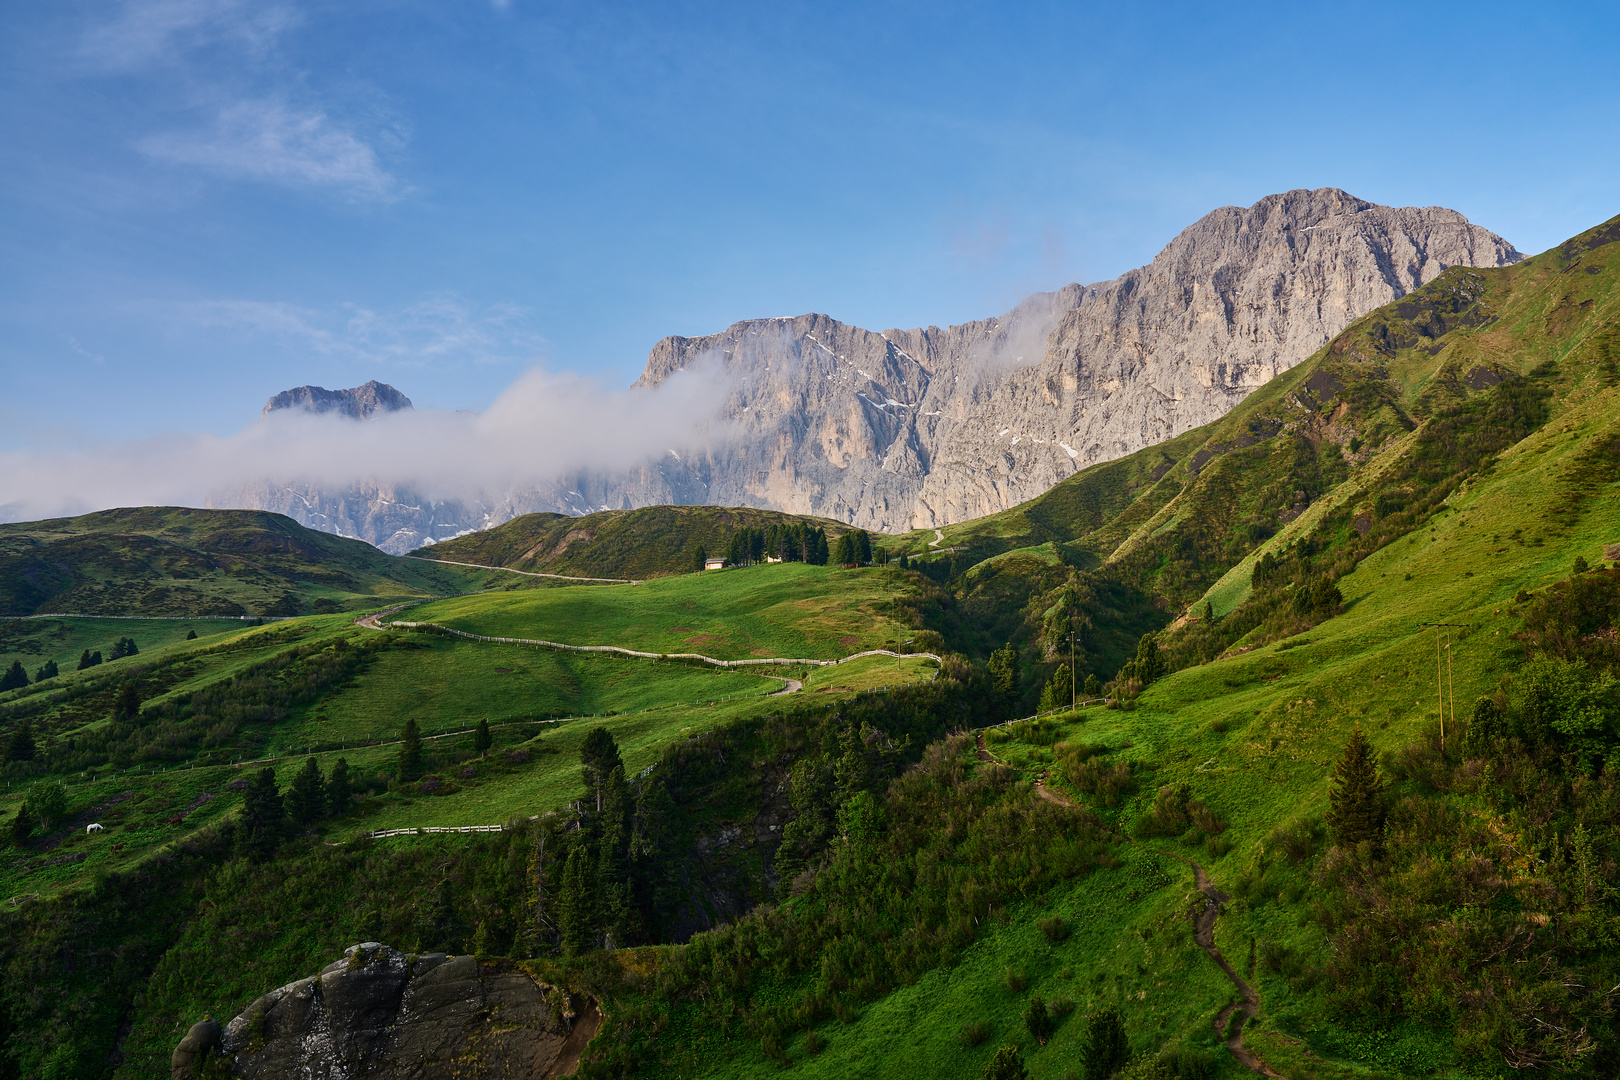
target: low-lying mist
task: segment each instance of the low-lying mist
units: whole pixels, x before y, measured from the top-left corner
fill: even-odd
[[[359,421],[338,415],[278,409],[229,437],[186,432],[67,451],[0,453],[0,521],[22,521],[80,514],[114,507],[152,505],[230,505],[228,494],[253,484],[275,484],[342,489],[366,481],[406,487],[432,500],[469,497],[549,482],[575,469],[614,470],[633,467],[699,436],[711,443],[725,437],[725,425],[716,421],[727,390],[714,365],[704,364],[675,373],[655,388],[608,389],[582,376],[533,369],[515,381],[485,411],[404,410]]]

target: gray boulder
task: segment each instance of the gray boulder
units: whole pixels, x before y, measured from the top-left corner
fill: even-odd
[[[408,955],[374,941],[353,946],[318,974],[283,986],[260,997],[222,1030],[214,1022],[211,1036],[236,1075],[251,1080],[349,1080],[355,1078],[430,1080],[542,1080],[583,1045],[571,997],[564,991],[541,984],[510,962],[481,962],[470,956]],[[209,1036],[207,1021],[194,1027],[174,1052],[174,1080],[189,1076]]]

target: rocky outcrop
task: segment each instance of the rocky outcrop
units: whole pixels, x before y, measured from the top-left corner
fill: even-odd
[[[283,391],[270,398],[262,410],[261,415],[284,409],[300,409],[315,413],[338,413],[356,419],[365,419],[377,414],[412,409],[412,404],[409,398],[391,386],[372,380],[358,387],[336,391],[309,385]]]
[[[1327,187],[1268,196],[1252,206],[1216,209],[1182,232],[1151,263],[1114,281],[1036,294],[1003,316],[950,327],[872,332],[817,314],[740,322],[713,336],[667,338],[654,345],[638,386],[655,387],[675,372],[707,361],[729,376],[730,392],[718,419],[660,459],[624,473],[571,475],[527,490],[434,503],[382,482],[337,492],[268,488],[242,493],[233,504],[285,513],[307,525],[401,552],[536,510],[574,514],[657,504],[741,505],[831,517],[881,532],[933,527],[999,511],[1039,494],[1086,465],[1121,456],[1216,419],[1265,381],[1306,358],[1352,321],[1432,280],[1451,265],[1500,266],[1522,258],[1507,241],[1446,208],[1385,208]],[[300,388],[271,400],[320,408],[317,388]]]
[[[175,1050],[170,1067],[173,1080],[196,1076],[206,1052],[225,1058],[233,1075],[252,1080],[344,1080],[350,1078],[442,1080],[542,1080],[571,1070],[598,1017],[593,1004],[578,1016],[567,992],[540,984],[510,963],[483,963],[472,957],[434,953],[411,956],[372,941],[352,947],[317,975],[286,985],[261,997],[223,1028],[209,1019],[194,1026]]]

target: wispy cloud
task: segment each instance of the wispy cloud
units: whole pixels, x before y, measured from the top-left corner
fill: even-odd
[[[95,77],[134,77],[174,86],[186,120],[134,139],[136,149],[151,159],[232,179],[310,190],[334,191],[355,202],[385,201],[398,197],[402,186],[382,160],[406,141],[404,126],[398,122],[371,122],[379,109],[339,109],[314,87],[310,75],[288,64],[282,40],[303,21],[300,11],[286,4],[257,4],[242,0],[125,0],[113,16],[87,29],[80,43],[77,60]]]
[[[476,308],[452,295],[431,297],[392,311],[379,311],[349,303],[325,312],[288,303],[245,300],[213,300],[161,305],[156,311],[166,322],[208,330],[235,331],[280,340],[324,356],[334,356],[370,364],[419,367],[445,363],[480,363],[528,361],[545,350],[545,341],[528,328],[528,310],[514,304],[497,304]]]
[[[156,134],[139,140],[136,147],[150,157],[179,164],[198,166],[225,176],[310,188],[331,188],[357,199],[388,199],[399,189],[396,179],[382,167],[371,144],[318,109],[297,109],[277,100],[237,101],[220,109],[211,126],[200,130]]]
[[[179,63],[191,50],[226,45],[255,59],[263,59],[281,35],[301,21],[297,11],[285,5],[248,3],[243,0],[126,0],[113,18],[89,27],[79,46],[79,59],[99,69],[112,72],[130,72],[160,64]]]
[[[432,499],[498,496],[553,481],[580,469],[619,470],[652,460],[672,445],[690,445],[694,438],[723,438],[724,428],[707,428],[727,396],[723,378],[712,366],[678,372],[656,388],[615,391],[576,375],[530,370],[481,413],[412,409],[359,422],[338,416],[278,410],[230,437],[185,432],[142,441],[55,451],[0,453],[0,520],[25,520],[133,505],[204,505],[212,494],[235,494],[252,484],[305,485],[343,489],[365,480],[408,487]]]

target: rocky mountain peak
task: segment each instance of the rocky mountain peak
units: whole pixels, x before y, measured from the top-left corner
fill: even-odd
[[[411,400],[390,385],[371,380],[360,386],[341,390],[329,390],[319,386],[307,385],[285,390],[271,397],[264,406],[261,415],[284,409],[301,409],[315,413],[337,412],[355,419],[365,419],[377,414],[393,412],[413,408]]]

